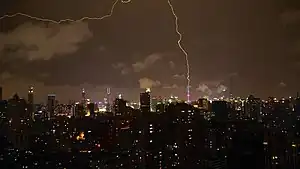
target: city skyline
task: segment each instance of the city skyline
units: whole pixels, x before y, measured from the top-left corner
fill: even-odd
[[[100,21],[89,21],[58,25],[36,21],[20,16],[2,19],[0,36],[1,82],[4,98],[9,98],[16,92],[23,96],[27,94],[28,86],[32,85],[36,88],[37,100],[45,100],[48,93],[55,93],[63,100],[79,97],[81,88],[85,88],[92,97],[105,93],[105,88],[110,87],[116,91],[122,93],[130,99],[137,96],[141,88],[150,87],[156,92],[163,96],[168,96],[172,94],[184,97],[186,88],[184,56],[176,44],[178,37],[175,32],[174,19],[166,1],[132,1],[126,4],[117,4],[114,13],[110,18]],[[215,1],[183,2],[172,0],[179,19],[180,29],[183,34],[183,45],[189,53],[191,66],[191,73],[192,99],[209,94],[211,90],[216,91],[220,84],[228,89],[232,78],[232,92],[237,96],[246,96],[250,94],[266,97],[270,95],[281,96],[295,96],[300,83],[297,77],[299,73],[299,35],[297,31],[300,22],[299,7],[296,1],[262,1],[257,0],[246,2],[229,1],[225,3]],[[76,3],[72,1],[72,8],[67,8],[68,2],[52,2],[42,3],[34,0],[26,2],[10,2],[6,0],[0,6],[0,16],[21,12],[52,19],[77,18],[84,16],[103,16],[108,13],[113,2],[108,0],[96,2]],[[51,9],[56,8],[55,14]],[[196,19],[189,19],[196,16]]]

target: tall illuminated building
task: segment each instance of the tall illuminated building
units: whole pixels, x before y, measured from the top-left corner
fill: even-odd
[[[88,115],[90,115],[89,112],[87,105],[88,105],[88,101],[86,97],[86,93],[84,87],[82,90],[81,96],[82,94],[82,99],[81,103],[83,107],[83,111],[82,114],[90,116]]]
[[[82,97],[82,103],[86,103],[86,93],[84,88],[83,88],[81,93]]]
[[[150,93],[151,93],[150,89],[147,89],[145,92],[141,93],[140,94],[140,108],[143,114],[144,113],[150,112],[151,102]]]
[[[126,114],[127,112],[127,107],[126,102],[127,104],[126,100],[123,99],[121,95],[119,95],[119,97],[115,99],[114,104],[114,110],[115,116],[121,116]]]
[[[48,118],[50,118],[54,116],[54,112],[56,104],[56,95],[54,94],[48,94],[47,104],[48,110]]]
[[[108,112],[112,112],[111,101],[111,89],[109,88],[107,88],[106,91],[107,102],[106,103],[106,111]]]

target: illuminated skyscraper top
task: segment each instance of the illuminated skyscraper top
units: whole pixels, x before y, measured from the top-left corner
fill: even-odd
[[[86,93],[84,87],[82,90],[82,101],[85,102],[86,100]]]
[[[107,88],[106,91],[107,102],[106,107],[106,111],[111,112],[112,112],[111,97],[111,88]]]
[[[32,86],[30,86],[28,92],[28,103],[30,104],[34,104],[34,87]]]

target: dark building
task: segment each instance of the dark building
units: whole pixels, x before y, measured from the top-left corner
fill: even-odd
[[[34,104],[34,88],[31,86],[28,91],[28,104]]]
[[[226,101],[213,101],[212,104],[212,112],[216,113],[215,114],[215,120],[220,122],[222,121],[226,122],[228,119],[229,109],[228,105]]]
[[[228,168],[231,169],[254,169],[252,168],[259,169],[265,169],[264,146],[264,136],[262,131],[259,125],[250,121],[249,122],[245,121],[247,122],[243,122],[235,123],[235,130],[236,130],[232,135],[232,143],[230,149],[229,147],[228,160]]]
[[[27,138],[28,138],[25,131],[26,127],[27,125],[28,127],[29,115],[27,109],[27,104],[25,100],[21,98],[16,94],[12,98],[8,100],[7,111],[9,121],[9,125],[12,129],[9,135],[10,140],[13,144],[15,148],[17,148],[21,149],[26,148]]]
[[[47,104],[48,111],[49,115],[48,113],[48,118],[50,118],[54,116],[54,112],[56,105],[56,95],[54,94],[50,94],[48,95]]]
[[[297,118],[300,119],[300,98],[297,98],[295,101],[295,110]]]
[[[84,117],[86,114],[84,105],[79,103],[76,103],[75,106],[75,117]]]
[[[158,98],[154,97],[153,97],[151,101],[151,111],[155,112],[158,110],[156,110],[158,102],[159,102]]]
[[[32,117],[34,114],[33,115],[34,111],[34,89],[31,85],[31,87],[29,87],[28,94],[28,112]]]
[[[162,102],[158,102],[156,106],[156,112],[159,113],[164,113],[165,111],[166,104]]]
[[[3,120],[7,118],[7,101],[3,100],[0,100],[0,119]]]
[[[120,116],[124,115],[128,112],[126,104],[126,101],[124,99],[120,98],[116,98],[114,102],[114,111],[116,116]]]
[[[142,112],[142,113],[146,113],[150,112],[151,101],[150,96],[151,98],[150,93],[150,92],[148,89],[146,92],[140,93],[140,108]]]
[[[18,120],[14,120],[15,119],[19,119],[28,118],[27,104],[25,100],[21,98],[16,94],[12,98],[8,100],[8,117],[12,118],[14,121],[20,121]]]
[[[90,116],[95,116],[95,107],[96,109],[95,103],[89,103],[88,105],[87,103],[87,108],[89,112]]]
[[[204,98],[200,98],[199,100],[198,98],[197,104],[199,109],[206,110],[208,110],[209,106],[209,101],[208,100]]]
[[[262,107],[262,103],[260,99],[258,98],[256,98],[252,95],[251,94],[248,98],[246,103],[245,104],[245,111],[246,117],[251,119],[253,120],[257,120],[259,118]]]

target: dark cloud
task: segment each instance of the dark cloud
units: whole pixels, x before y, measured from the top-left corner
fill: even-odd
[[[125,64],[120,62],[119,63],[113,64],[112,65],[113,68],[121,71],[121,74],[124,75],[128,74],[130,72],[130,68],[127,68],[129,67]]]
[[[163,88],[166,89],[178,89],[180,87],[176,84],[171,84],[173,85],[164,85]]]
[[[161,85],[161,82],[157,80],[153,80],[148,78],[142,78],[140,79],[139,80],[140,88],[143,89],[149,88],[158,87]]]
[[[24,17],[7,18],[0,21],[1,26],[0,35],[0,72],[5,78],[1,81],[6,91],[20,91],[27,90],[28,83],[37,83],[39,89],[37,95],[43,95],[48,92],[56,91],[69,98],[73,98],[73,93],[80,90],[81,84],[89,84],[90,91],[97,93],[94,86],[104,91],[105,86],[109,86],[119,92],[124,92],[125,97],[137,98],[141,87],[139,82],[142,78],[144,86],[155,86],[153,92],[167,97],[170,93],[184,97],[186,82],[185,78],[186,72],[185,58],[177,45],[178,36],[175,31],[173,16],[166,0],[132,0],[131,3],[124,4],[120,3],[116,6],[112,17],[99,21],[90,21],[57,25],[35,21]],[[278,0],[253,0],[249,1],[231,0],[226,1],[212,0],[187,0],[183,1],[172,1],[179,18],[180,29],[183,35],[182,43],[188,52],[191,69],[192,95],[195,99],[211,91],[212,95],[223,87],[233,86],[233,94],[245,96],[252,92],[262,97],[272,94],[276,95],[291,94],[298,90],[300,70],[292,66],[299,62],[298,42],[300,38],[299,2],[295,0],[282,1]],[[59,20],[67,18],[77,19],[86,16],[103,16],[109,12],[113,2],[109,0],[65,1],[42,1],[38,0],[18,1],[3,0],[0,4],[0,14],[22,12],[37,16]],[[277,92],[278,84],[281,80],[290,85]],[[196,92],[196,87],[205,93]],[[10,96],[9,92],[5,92],[5,97]],[[99,93],[97,97],[101,98],[103,94]],[[233,85],[228,85],[231,79]],[[70,92],[67,88],[75,89]]]
[[[135,63],[132,64],[132,65],[134,72],[140,72],[148,68],[154,64],[159,60],[162,59],[162,55],[160,54],[152,54],[148,56],[142,61],[139,61]]]
[[[81,22],[76,22],[76,23],[57,25],[46,25],[42,23],[38,24],[26,23],[21,25],[15,29],[7,33],[0,33],[0,53],[3,53],[3,50],[12,49],[12,52],[20,56],[21,54],[29,60],[48,60],[55,56],[61,56],[74,53],[78,50],[80,43],[81,43],[92,37],[92,33],[89,29],[87,23]],[[0,55],[0,60],[5,54]]]

